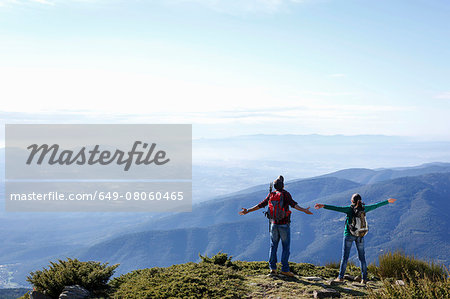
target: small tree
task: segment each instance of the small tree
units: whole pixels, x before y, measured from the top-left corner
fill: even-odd
[[[50,262],[50,265],[48,269],[45,268],[41,271],[31,272],[29,276],[27,276],[27,281],[33,285],[36,290],[54,298],[58,298],[59,295],[63,290],[65,286],[75,285],[79,285],[91,292],[93,295],[100,296],[106,295],[109,289],[107,282],[114,273],[115,270],[119,265],[108,266],[108,262],[103,264],[99,262],[90,261],[86,262],[82,262],[76,259],[67,258],[67,260],[58,260],[58,262]]]

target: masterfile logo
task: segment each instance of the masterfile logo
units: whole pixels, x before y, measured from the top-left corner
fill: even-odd
[[[99,151],[100,145],[95,145],[90,151],[87,146],[82,147],[79,151],[75,152],[71,150],[62,150],[61,152],[58,144],[54,144],[50,146],[47,144],[38,145],[34,143],[26,148],[31,151],[26,164],[31,165],[36,155],[38,156],[35,163],[41,165],[46,156],[49,155],[47,163],[51,165],[57,164],[62,165],[69,165],[73,164],[82,165],[86,164],[91,165],[98,163],[102,165],[106,165],[115,162],[119,165],[124,165],[124,171],[128,171],[133,163],[134,156],[136,156],[135,164],[140,165],[142,164],[147,165],[154,163],[156,165],[163,165],[170,161],[170,159],[166,158],[166,151],[159,150],[154,154],[156,143],[149,144],[141,141],[135,141],[130,151],[126,152],[117,149],[113,153],[109,150]],[[137,147],[142,146],[144,151],[139,151]]]
[[[190,211],[192,191],[192,126],[183,124],[109,125],[104,124],[88,125],[59,124],[46,125],[12,124],[6,126],[6,198],[5,202],[7,211],[173,211]]]

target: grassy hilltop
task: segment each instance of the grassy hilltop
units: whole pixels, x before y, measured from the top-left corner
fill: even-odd
[[[341,298],[363,297],[376,298],[450,298],[450,282],[445,267],[432,263],[428,263],[397,252],[380,256],[378,266],[371,264],[369,268],[369,281],[367,285],[360,284],[355,277],[359,275],[360,269],[351,262],[346,270],[349,276],[345,283],[331,286],[329,281],[338,276],[338,263],[331,262],[323,266],[304,263],[290,263],[291,271],[297,275],[293,277],[286,277],[281,275],[267,276],[268,271],[267,262],[256,262],[234,261],[225,253],[220,253],[210,258],[204,255],[201,262],[180,264],[167,267],[159,267],[136,270],[109,280],[117,265],[110,266],[96,262],[82,262],[70,259],[51,264],[49,268],[31,273],[28,279],[35,289],[57,298],[64,286],[78,284],[89,290],[94,298],[313,298],[315,293],[326,290],[338,292]],[[27,293],[21,299],[29,298]]]

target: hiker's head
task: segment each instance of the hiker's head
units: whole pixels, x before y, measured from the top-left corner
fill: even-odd
[[[353,193],[351,200],[352,204],[358,207],[361,207],[362,205],[362,199],[360,195],[361,194],[356,193],[354,195]]]
[[[275,189],[279,191],[283,189],[284,187],[284,180],[283,176],[280,175],[275,181],[274,179],[273,185]]]

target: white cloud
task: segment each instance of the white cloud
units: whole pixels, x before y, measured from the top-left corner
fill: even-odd
[[[276,13],[290,5],[294,5],[311,0],[156,0],[163,3],[174,5],[185,3],[193,3],[205,6],[215,11],[219,12],[232,14],[253,13]],[[46,5],[53,5],[64,2],[85,2],[85,3],[102,1],[106,3],[108,1],[100,0],[26,0],[0,0],[0,6],[31,4],[36,3]],[[126,0],[116,0],[127,4],[128,4]],[[152,1],[148,0],[149,4]]]
[[[36,3],[34,4],[50,5],[54,5],[54,1],[46,0],[0,0],[0,6],[22,5],[27,4],[31,4]]]
[[[219,12],[232,14],[251,13],[276,13],[289,6],[305,2],[307,0],[170,0],[174,3],[195,3],[206,6],[211,9]]]
[[[351,96],[355,94],[351,92],[337,92],[319,91],[311,91],[303,93],[314,96],[327,97],[336,97]]]
[[[12,4],[19,4],[20,2],[16,0],[0,0],[0,7],[6,6]]]
[[[102,1],[106,3],[107,3],[108,0],[0,0],[0,7],[4,7],[22,5],[35,5],[52,6],[56,5],[60,3],[77,2],[92,3]],[[119,0],[117,1],[122,1],[125,3],[127,2],[124,0]]]
[[[54,5],[54,3],[46,0],[31,0],[31,2],[36,2],[41,4],[50,5]]]
[[[108,114],[125,121],[162,122],[183,122],[203,124],[246,123],[260,124],[273,123],[302,123],[306,121],[320,125],[320,121],[334,122],[331,127],[340,126],[339,121],[344,120],[351,122],[350,127],[359,126],[369,119],[374,121],[388,119],[392,114],[409,111],[412,107],[398,106],[357,104],[350,105],[344,100],[353,93],[347,92],[302,92],[286,93],[275,87],[263,87],[259,85],[239,85],[232,82],[218,84],[213,82],[194,80],[184,77],[167,77],[145,73],[117,72],[95,69],[17,68],[4,68],[0,70],[0,81],[2,85],[0,97],[5,100],[2,104],[2,112],[19,112],[33,114],[45,114],[53,111],[57,114],[70,112],[84,117]]]
[[[270,107],[277,101],[277,97],[259,86],[239,86],[231,84],[209,82],[192,80],[188,78],[166,77],[159,75],[91,69],[24,68],[1,68],[0,73],[0,81],[2,85],[0,92],[0,98],[7,99],[2,105],[2,111],[20,111],[27,112],[71,110],[87,109],[91,111],[101,111],[115,113],[207,112],[240,109],[263,108]],[[296,101],[292,99],[291,104]]]

